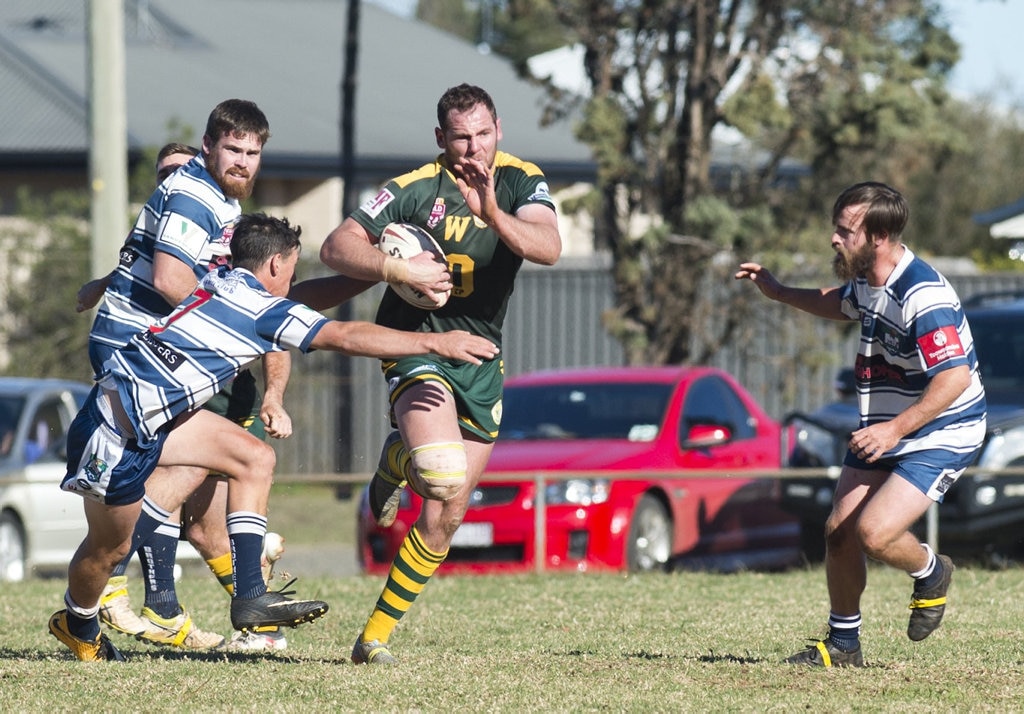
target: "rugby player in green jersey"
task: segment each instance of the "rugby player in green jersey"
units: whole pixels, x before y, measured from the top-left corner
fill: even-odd
[[[524,260],[543,265],[554,265],[562,250],[554,205],[544,176],[539,167],[497,149],[503,131],[491,97],[480,87],[464,84],[448,89],[438,101],[435,137],[441,153],[434,161],[388,182],[376,196],[363,204],[325,239],[320,260],[338,272],[359,280],[405,283],[432,297],[451,290],[450,300],[437,310],[422,310],[403,301],[393,290],[386,290],[378,309],[376,323],[398,329],[437,332],[458,328],[487,338],[500,347],[503,321],[517,272]],[[504,366],[499,358],[472,365],[429,356],[382,362],[396,431],[386,438],[378,468],[369,486],[371,510],[383,526],[393,522],[401,488],[410,481],[425,499],[420,515],[404,539],[378,602],[351,652],[354,663],[394,664],[387,645],[394,628],[446,556],[453,535],[466,512],[469,497],[483,473],[500,428]],[[384,226],[393,222],[415,223],[430,232],[447,256],[446,268],[425,253],[407,260],[386,255],[374,247]]]

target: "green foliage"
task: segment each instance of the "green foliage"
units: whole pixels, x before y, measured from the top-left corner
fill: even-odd
[[[944,151],[930,155],[922,169],[910,177],[906,188],[911,207],[911,220],[908,229],[908,242],[928,249],[936,254],[970,256],[982,265],[997,269],[1020,269],[1022,265],[1004,262],[1010,241],[988,237],[988,226],[979,225],[972,220],[972,214],[993,209],[1020,199],[1024,192],[1024,127],[1020,120],[995,107],[992,100],[978,99],[971,101],[954,101],[943,107],[941,120],[960,138]]]
[[[152,146],[144,149],[137,162],[133,165],[129,178],[129,202],[133,204],[141,204],[148,200],[154,189],[154,183],[155,167],[160,147]],[[195,137],[195,130],[188,124],[176,119],[171,119],[167,125],[167,139],[165,143],[178,142],[200,148],[198,141]]]
[[[493,3],[498,11],[494,19],[494,25],[496,34],[495,51],[507,57],[520,69],[524,69],[526,59],[566,44],[566,30],[558,21],[554,8],[549,0],[505,0],[505,2]]]
[[[596,233],[612,252],[619,305],[605,317],[608,329],[626,344],[629,362],[700,361],[710,354],[700,344],[726,344],[744,309],[724,309],[722,333],[710,341],[689,316],[716,312],[720,300],[744,302],[748,297],[736,291],[725,295],[707,281],[729,279],[721,263],[760,254],[768,265],[789,264],[804,277],[823,273],[828,261],[797,258],[805,246],[827,255],[828,208],[839,189],[868,177],[907,187],[912,177],[935,170],[931,157],[954,155],[965,136],[947,120],[950,104],[944,79],[957,60],[958,48],[933,0],[851,3],[838,0],[734,0],[597,3],[586,0],[550,0],[568,36],[585,46],[585,70],[591,86],[576,135],[590,146],[598,166],[600,208],[596,213]],[[713,150],[712,131],[729,126],[741,135],[732,166]],[[794,160],[806,167],[807,177],[799,181],[791,169]],[[567,101],[553,91],[552,101]]]
[[[76,291],[89,277],[88,193],[84,191],[58,192],[47,198],[36,197],[23,190],[19,194],[18,213],[27,222],[14,238],[16,248],[8,253],[12,278],[7,299],[11,322],[3,329],[10,360],[3,373],[8,375],[89,379],[92,373],[87,356],[90,316],[75,314]]]
[[[471,42],[475,43],[480,41],[480,17],[479,10],[462,0],[418,0],[416,11],[417,19]]]

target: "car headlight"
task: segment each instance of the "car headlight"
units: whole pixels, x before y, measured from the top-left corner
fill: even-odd
[[[549,484],[545,487],[545,496],[547,505],[590,505],[603,503],[608,500],[610,487],[608,479],[570,479]]]
[[[976,489],[975,494],[975,499],[978,505],[985,506],[990,506],[994,504],[997,498],[998,493],[995,487],[990,485],[985,485]]]
[[[1006,430],[1000,433],[993,434],[988,440],[978,461],[978,466],[984,468],[990,467],[995,468],[1001,468],[1015,461],[1024,457],[1024,426],[1018,426]]]

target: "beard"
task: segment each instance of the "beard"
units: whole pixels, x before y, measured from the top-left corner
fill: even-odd
[[[876,253],[872,243],[867,242],[852,253],[837,252],[833,260],[833,272],[836,277],[843,282],[847,282],[857,278],[866,277],[869,271],[874,267],[876,260]]]
[[[256,175],[255,171],[251,176],[247,171],[237,169],[233,167],[223,170],[216,161],[211,161],[212,155],[207,162],[207,167],[211,175],[227,197],[232,199],[243,200],[250,197],[253,190]]]

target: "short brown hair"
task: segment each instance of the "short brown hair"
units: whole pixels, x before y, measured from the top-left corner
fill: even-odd
[[[233,266],[255,271],[275,254],[289,254],[294,250],[301,250],[301,227],[291,225],[286,218],[277,218],[258,212],[241,215],[234,227],[230,243],[232,256],[231,261]]]
[[[229,99],[220,103],[213,109],[208,118],[205,134],[211,141],[215,142],[225,135],[255,135],[263,146],[270,137],[269,122],[264,114],[253,101],[239,99]]]
[[[890,241],[896,241],[900,238],[909,218],[909,206],[900,192],[884,183],[868,181],[856,184],[847,188],[838,196],[833,207],[832,216],[833,225],[837,224],[843,210],[850,206],[867,205],[862,222],[866,237],[871,237],[887,234]]]
[[[170,142],[162,147],[158,152],[156,160],[158,163],[169,156],[176,154],[186,154],[194,157],[201,153],[199,149],[190,145],[178,142]]]
[[[477,86],[465,83],[449,88],[440,99],[437,106],[438,127],[446,131],[449,111],[456,110],[462,112],[468,111],[478,104],[483,104],[488,110],[493,120],[497,122],[497,113],[492,99],[486,91]]]

